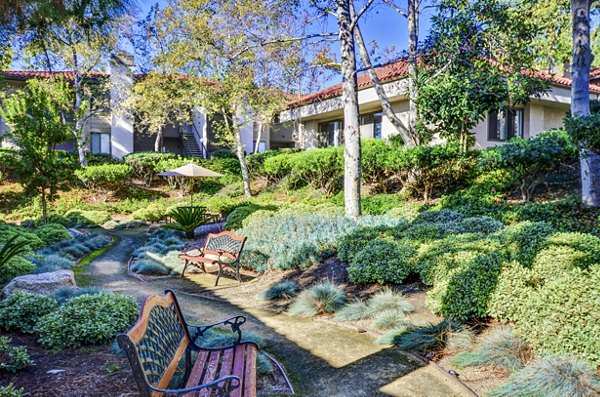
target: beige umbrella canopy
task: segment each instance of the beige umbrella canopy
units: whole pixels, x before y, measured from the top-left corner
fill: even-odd
[[[193,163],[189,163],[189,164],[170,170],[163,172],[157,174],[160,176],[177,176],[190,178],[205,177],[220,177],[224,176],[224,175],[203,167],[197,165]],[[194,185],[192,185],[192,194],[190,199],[190,203],[193,204],[193,189]]]

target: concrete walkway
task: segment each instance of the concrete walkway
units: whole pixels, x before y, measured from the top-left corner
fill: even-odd
[[[361,397],[391,396],[442,397],[464,396],[462,390],[432,368],[421,363],[396,348],[384,348],[374,345],[372,337],[338,326],[308,319],[299,319],[249,306],[235,305],[198,296],[199,286],[186,279],[178,278],[167,278],[149,282],[142,282],[128,275],[126,265],[133,250],[143,244],[145,236],[139,231],[126,230],[112,233],[120,239],[113,248],[91,262],[84,271],[94,285],[117,292],[127,293],[141,300],[149,294],[162,294],[166,288],[175,290],[183,310],[190,322],[210,323],[236,315],[245,315],[248,319],[247,330],[262,336],[267,343],[267,351],[278,359],[284,366],[296,390],[296,394],[302,396]]]

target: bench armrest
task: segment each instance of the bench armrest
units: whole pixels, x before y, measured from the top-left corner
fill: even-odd
[[[205,332],[214,327],[221,325],[230,325],[233,333],[237,333],[237,340],[234,344],[234,346],[240,343],[242,336],[241,325],[247,321],[245,316],[239,316],[232,317],[227,319],[213,324],[206,325],[202,325],[186,324],[191,328],[196,329],[191,333],[193,343],[198,347],[195,342],[197,338],[201,338]]]
[[[218,396],[228,396],[232,389],[240,387],[241,383],[240,378],[234,375],[231,375],[220,378],[208,383],[192,387],[180,389],[161,389],[148,385],[152,391],[162,393],[163,397],[176,396],[181,396],[191,392],[199,391],[205,389],[212,389],[218,391]]]

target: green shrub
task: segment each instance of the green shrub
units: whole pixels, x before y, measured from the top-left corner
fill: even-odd
[[[550,236],[546,241],[544,249],[538,253],[538,257],[546,250],[556,247],[557,249],[552,251],[561,251],[566,253],[569,258],[565,258],[565,264],[561,267],[565,269],[576,267],[585,269],[594,264],[600,264],[600,238],[589,234],[579,233],[557,233]],[[557,256],[556,260],[559,261]]]
[[[298,294],[299,288],[298,284],[291,280],[284,280],[284,281],[271,285],[267,290],[262,293],[258,295],[257,299],[261,301],[283,299],[290,299]]]
[[[420,146],[398,151],[392,160],[395,168],[405,175],[418,175],[420,177],[405,181],[411,189],[421,194],[425,202],[428,202],[435,192],[442,186],[449,186],[460,182],[466,179],[475,164],[475,159],[479,153],[473,152],[464,152],[457,144],[444,144],[446,145]]]
[[[555,232],[554,228],[543,222],[520,222],[508,226],[502,232],[498,233],[496,237],[502,244],[506,246],[512,259],[518,261],[526,266],[530,266],[538,252],[544,245],[548,237]]]
[[[503,223],[492,218],[487,216],[482,216],[478,217],[469,217],[462,220],[461,225],[464,231],[470,233],[478,233],[486,235],[494,233],[504,228],[504,224]]]
[[[351,281],[357,284],[382,283],[394,283],[401,284],[412,270],[411,261],[414,251],[410,246],[403,244],[379,238],[368,242],[353,258],[348,269],[348,273]]]
[[[98,210],[83,210],[73,209],[64,214],[66,217],[71,219],[76,227],[97,227],[103,224],[111,219],[111,216],[107,212]]]
[[[558,168],[562,163],[573,161],[577,152],[576,147],[565,132],[556,130],[543,133],[531,138],[515,138],[508,143],[485,150],[482,157],[482,167],[502,170],[508,173],[515,184],[520,188],[523,201],[529,201],[538,185],[542,182],[548,173]]]
[[[243,227],[247,226],[248,222],[244,225],[245,221],[253,214],[258,211],[262,212],[258,216],[266,215],[269,216],[269,212],[275,211],[277,207],[269,205],[270,206],[261,206],[252,204],[250,205],[246,205],[235,208],[228,216],[224,228],[226,230],[231,230],[240,229]]]
[[[262,152],[256,153],[251,154],[246,157],[247,164],[249,172],[252,177],[262,176],[266,175],[265,166],[265,161],[270,158],[275,156],[282,155],[287,155],[298,152],[300,149],[283,148],[285,149],[270,150],[266,150]]]
[[[115,158],[110,154],[106,153],[96,153],[88,152],[86,157],[88,166],[91,166],[107,164],[121,164],[121,161],[119,159]]]
[[[370,242],[380,237],[384,237],[389,228],[385,226],[380,226],[378,227],[365,227],[356,229],[339,239],[338,244],[338,258],[347,263],[352,262],[355,256],[359,252]]]
[[[35,234],[22,227],[17,226],[12,224],[0,222],[0,245],[17,236],[21,236],[21,240],[27,241],[28,245],[31,250],[37,250],[42,248],[45,246],[43,241]]]
[[[17,347],[11,346],[12,339],[0,335],[0,372],[4,371],[14,373],[31,365],[32,363],[26,347],[22,346]]]
[[[150,222],[158,222],[164,219],[167,215],[169,211],[167,202],[160,201],[158,202],[153,202],[144,207],[134,211],[131,216],[134,220],[138,220]]]
[[[19,276],[35,272],[36,268],[34,264],[27,260],[19,256],[15,256],[6,263],[2,265],[0,276],[0,284],[4,284],[9,282],[14,278]]]
[[[5,181],[9,181],[14,179],[15,175],[15,166],[18,161],[18,155],[16,150],[8,149],[0,149],[0,183]]]
[[[600,389],[600,378],[590,366],[573,358],[556,356],[547,356],[536,359],[523,369],[510,377],[507,382],[494,390],[489,395],[493,397],[561,397],[565,396],[576,397],[588,397],[596,395]]]
[[[21,291],[15,291],[11,296],[0,302],[0,325],[6,330],[15,330],[27,333],[32,333],[42,317],[57,310],[58,304],[54,298],[47,296],[29,293]]]
[[[18,389],[11,383],[7,386],[0,386],[0,397],[23,397],[25,396],[25,392],[24,388],[20,388]]]
[[[265,159],[263,167],[266,174],[272,181],[279,181],[290,174],[292,169],[291,162],[291,155],[286,153],[280,154]]]
[[[530,358],[531,350],[527,344],[521,339],[517,337],[512,329],[507,327],[498,327],[491,330],[481,338],[475,350],[471,352],[465,352],[456,356],[452,361],[456,365],[460,367],[493,365],[511,371],[515,371],[523,368]]]
[[[0,269],[3,270],[7,266],[8,262],[21,255],[27,254],[30,250],[29,249],[28,242],[22,238],[18,235],[15,235],[5,242],[4,242],[0,248]]]
[[[438,281],[428,294],[426,302],[428,307],[436,313],[459,320],[467,320],[477,318],[483,318],[489,316],[489,305],[496,287],[504,259],[502,255],[496,252],[477,255],[471,260],[450,271],[447,278]]]
[[[292,174],[297,178],[316,189],[322,190],[328,196],[333,195],[341,186],[341,182],[343,178],[343,156],[340,148],[329,147],[327,148],[313,149],[304,151],[291,155],[288,161],[290,165]]]
[[[383,194],[377,194],[379,195],[365,196],[361,197],[361,209],[363,214],[368,215],[382,215],[395,208],[405,205],[405,199],[399,195]]]
[[[444,348],[451,334],[462,330],[462,326],[452,321],[446,319],[436,324],[430,324],[422,326],[410,326],[405,328],[402,332],[394,333],[393,343],[403,350],[409,350],[423,352],[440,349]]]
[[[117,191],[124,187],[130,180],[133,175],[133,168],[127,164],[103,164],[101,165],[89,165],[76,171],[76,175],[88,189],[95,190]]]
[[[306,290],[302,291],[295,301],[290,306],[289,311],[293,316],[311,317],[319,314],[328,313],[333,313],[342,308],[346,302],[346,295],[343,288],[329,281],[325,281],[317,284]]]
[[[62,224],[50,223],[39,227],[35,230],[35,234],[44,242],[44,245],[50,245],[63,240],[67,240],[73,238]]]
[[[386,193],[390,190],[391,185],[390,181],[392,176],[396,175],[398,171],[394,163],[394,157],[398,155],[403,149],[402,148],[379,139],[361,140],[362,157],[361,155],[362,176],[365,182],[369,184],[379,191]]]
[[[162,152],[137,152],[126,155],[123,159],[126,164],[130,166],[133,171],[133,175],[144,182],[148,186],[152,185],[152,181],[155,174],[155,166],[159,161],[169,159],[174,159],[177,157],[174,153]]]
[[[106,343],[115,337],[117,333],[126,331],[133,325],[138,313],[138,304],[132,297],[108,293],[101,293],[93,295],[83,295],[72,299],[63,305],[56,311],[41,318],[35,330],[39,335],[39,341],[44,347],[53,348],[79,347],[85,345]]]

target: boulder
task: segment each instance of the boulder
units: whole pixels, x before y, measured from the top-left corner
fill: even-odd
[[[7,285],[2,289],[2,296],[5,298],[11,295],[14,291],[19,290],[34,293],[48,295],[53,293],[58,289],[64,287],[76,288],[77,286],[75,280],[73,270],[58,270],[58,271],[20,276],[15,278]]]

